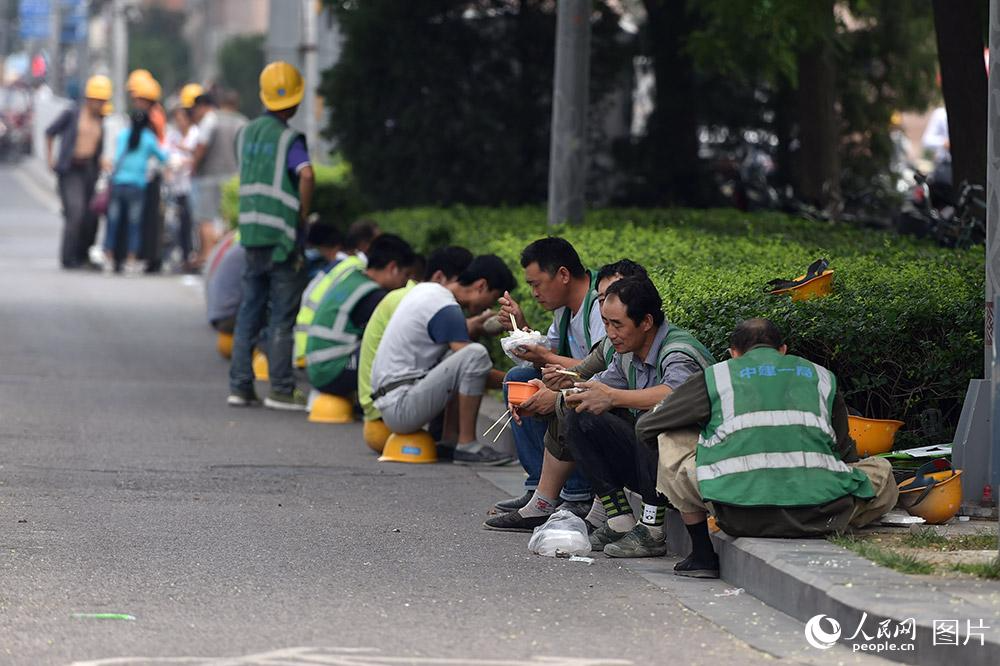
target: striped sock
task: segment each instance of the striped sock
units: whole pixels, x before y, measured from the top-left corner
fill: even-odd
[[[634,526],[635,522],[630,506],[623,490],[616,490],[609,494],[599,496],[608,519],[607,522],[609,528],[617,532],[627,532]]]
[[[642,509],[641,523],[646,526],[652,536],[657,539],[662,539],[664,536],[664,527],[666,507],[650,504],[643,502]]]

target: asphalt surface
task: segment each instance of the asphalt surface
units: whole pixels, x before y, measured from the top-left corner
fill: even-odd
[[[775,661],[680,604],[678,598],[615,562],[599,557],[592,566],[530,555],[526,536],[483,531],[480,523],[499,490],[465,467],[378,463],[362,442],[360,426],[314,426],[301,415],[227,408],[227,364],[216,355],[198,281],[176,277],[111,278],[92,273],[60,271],[56,263],[60,222],[45,184],[25,170],[0,169],[0,664],[134,663],[139,664],[522,664],[746,664]],[[135,620],[80,618],[77,613],[124,613]]]

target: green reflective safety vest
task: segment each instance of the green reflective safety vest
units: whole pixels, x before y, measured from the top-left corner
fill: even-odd
[[[585,297],[582,309],[584,320],[584,327],[585,342],[588,352],[594,348],[590,328],[590,315],[593,304],[597,299],[596,282],[597,273],[592,270],[588,272],[590,279],[590,289]],[[569,332],[571,320],[573,315],[569,308],[565,307],[558,325],[559,345],[557,352],[558,356],[569,357],[573,356],[569,344]]]
[[[333,283],[316,310],[315,316],[308,330],[306,346],[306,368],[310,383],[315,387],[325,386],[338,377],[348,366],[355,351],[359,349],[364,328],[355,325],[350,316],[357,304],[379,287],[360,268],[342,274],[340,278]]]
[[[837,454],[832,418],[836,379],[827,369],[799,357],[783,355],[773,348],[757,347],[738,358],[714,365],[705,372],[712,417],[700,435],[696,455],[696,466],[699,488],[703,499],[738,506],[808,507],[822,505],[848,495],[868,500],[875,495],[870,481],[864,473],[845,464]]]
[[[667,324],[669,328],[656,355],[656,376],[658,382],[662,380],[662,369],[663,361],[668,354],[679,353],[686,355],[700,366],[703,371],[716,362],[710,351],[691,334],[688,330]],[[628,380],[629,390],[636,390],[637,386],[636,372],[632,362],[634,355],[633,351],[623,355],[621,361],[622,367],[628,369]]]
[[[240,165],[239,209],[238,220],[242,246],[257,247],[274,246],[274,262],[284,262],[293,252],[296,245],[300,205],[299,196],[286,167],[288,150],[294,140],[301,136],[299,132],[290,128],[271,115],[265,114],[250,123],[239,132],[237,143],[237,153]]]
[[[304,359],[306,352],[306,342],[309,328],[313,323],[316,311],[330,288],[333,284],[349,271],[362,269],[366,268],[364,261],[355,255],[351,255],[342,260],[327,272],[317,275],[304,291],[296,318],[294,330],[294,361],[299,362]]]

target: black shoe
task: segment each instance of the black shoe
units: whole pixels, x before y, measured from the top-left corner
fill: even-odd
[[[488,519],[484,522],[484,528],[490,530],[516,532],[531,532],[537,527],[545,523],[549,517],[548,515],[533,517],[524,517],[516,510],[505,513],[501,513]]]
[[[533,496],[534,492],[533,490],[527,490],[524,495],[498,502],[493,507],[500,513],[507,513],[518,510],[527,505]]]
[[[675,565],[674,570],[675,575],[697,578],[710,579],[718,579],[720,576],[720,569],[718,554],[713,553],[711,559],[705,560],[704,561],[696,559],[693,553]]]
[[[454,457],[455,447],[453,443],[436,443],[436,450],[438,461],[452,461]]]
[[[589,514],[592,507],[592,500],[589,499],[584,501],[574,501],[564,500],[557,505],[557,510],[566,510],[581,518],[585,518]]]

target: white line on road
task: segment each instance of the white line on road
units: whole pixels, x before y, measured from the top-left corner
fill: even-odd
[[[52,192],[41,187],[33,180],[29,177],[27,169],[21,168],[15,168],[11,173],[42,207],[53,213],[61,213],[61,206]]]

